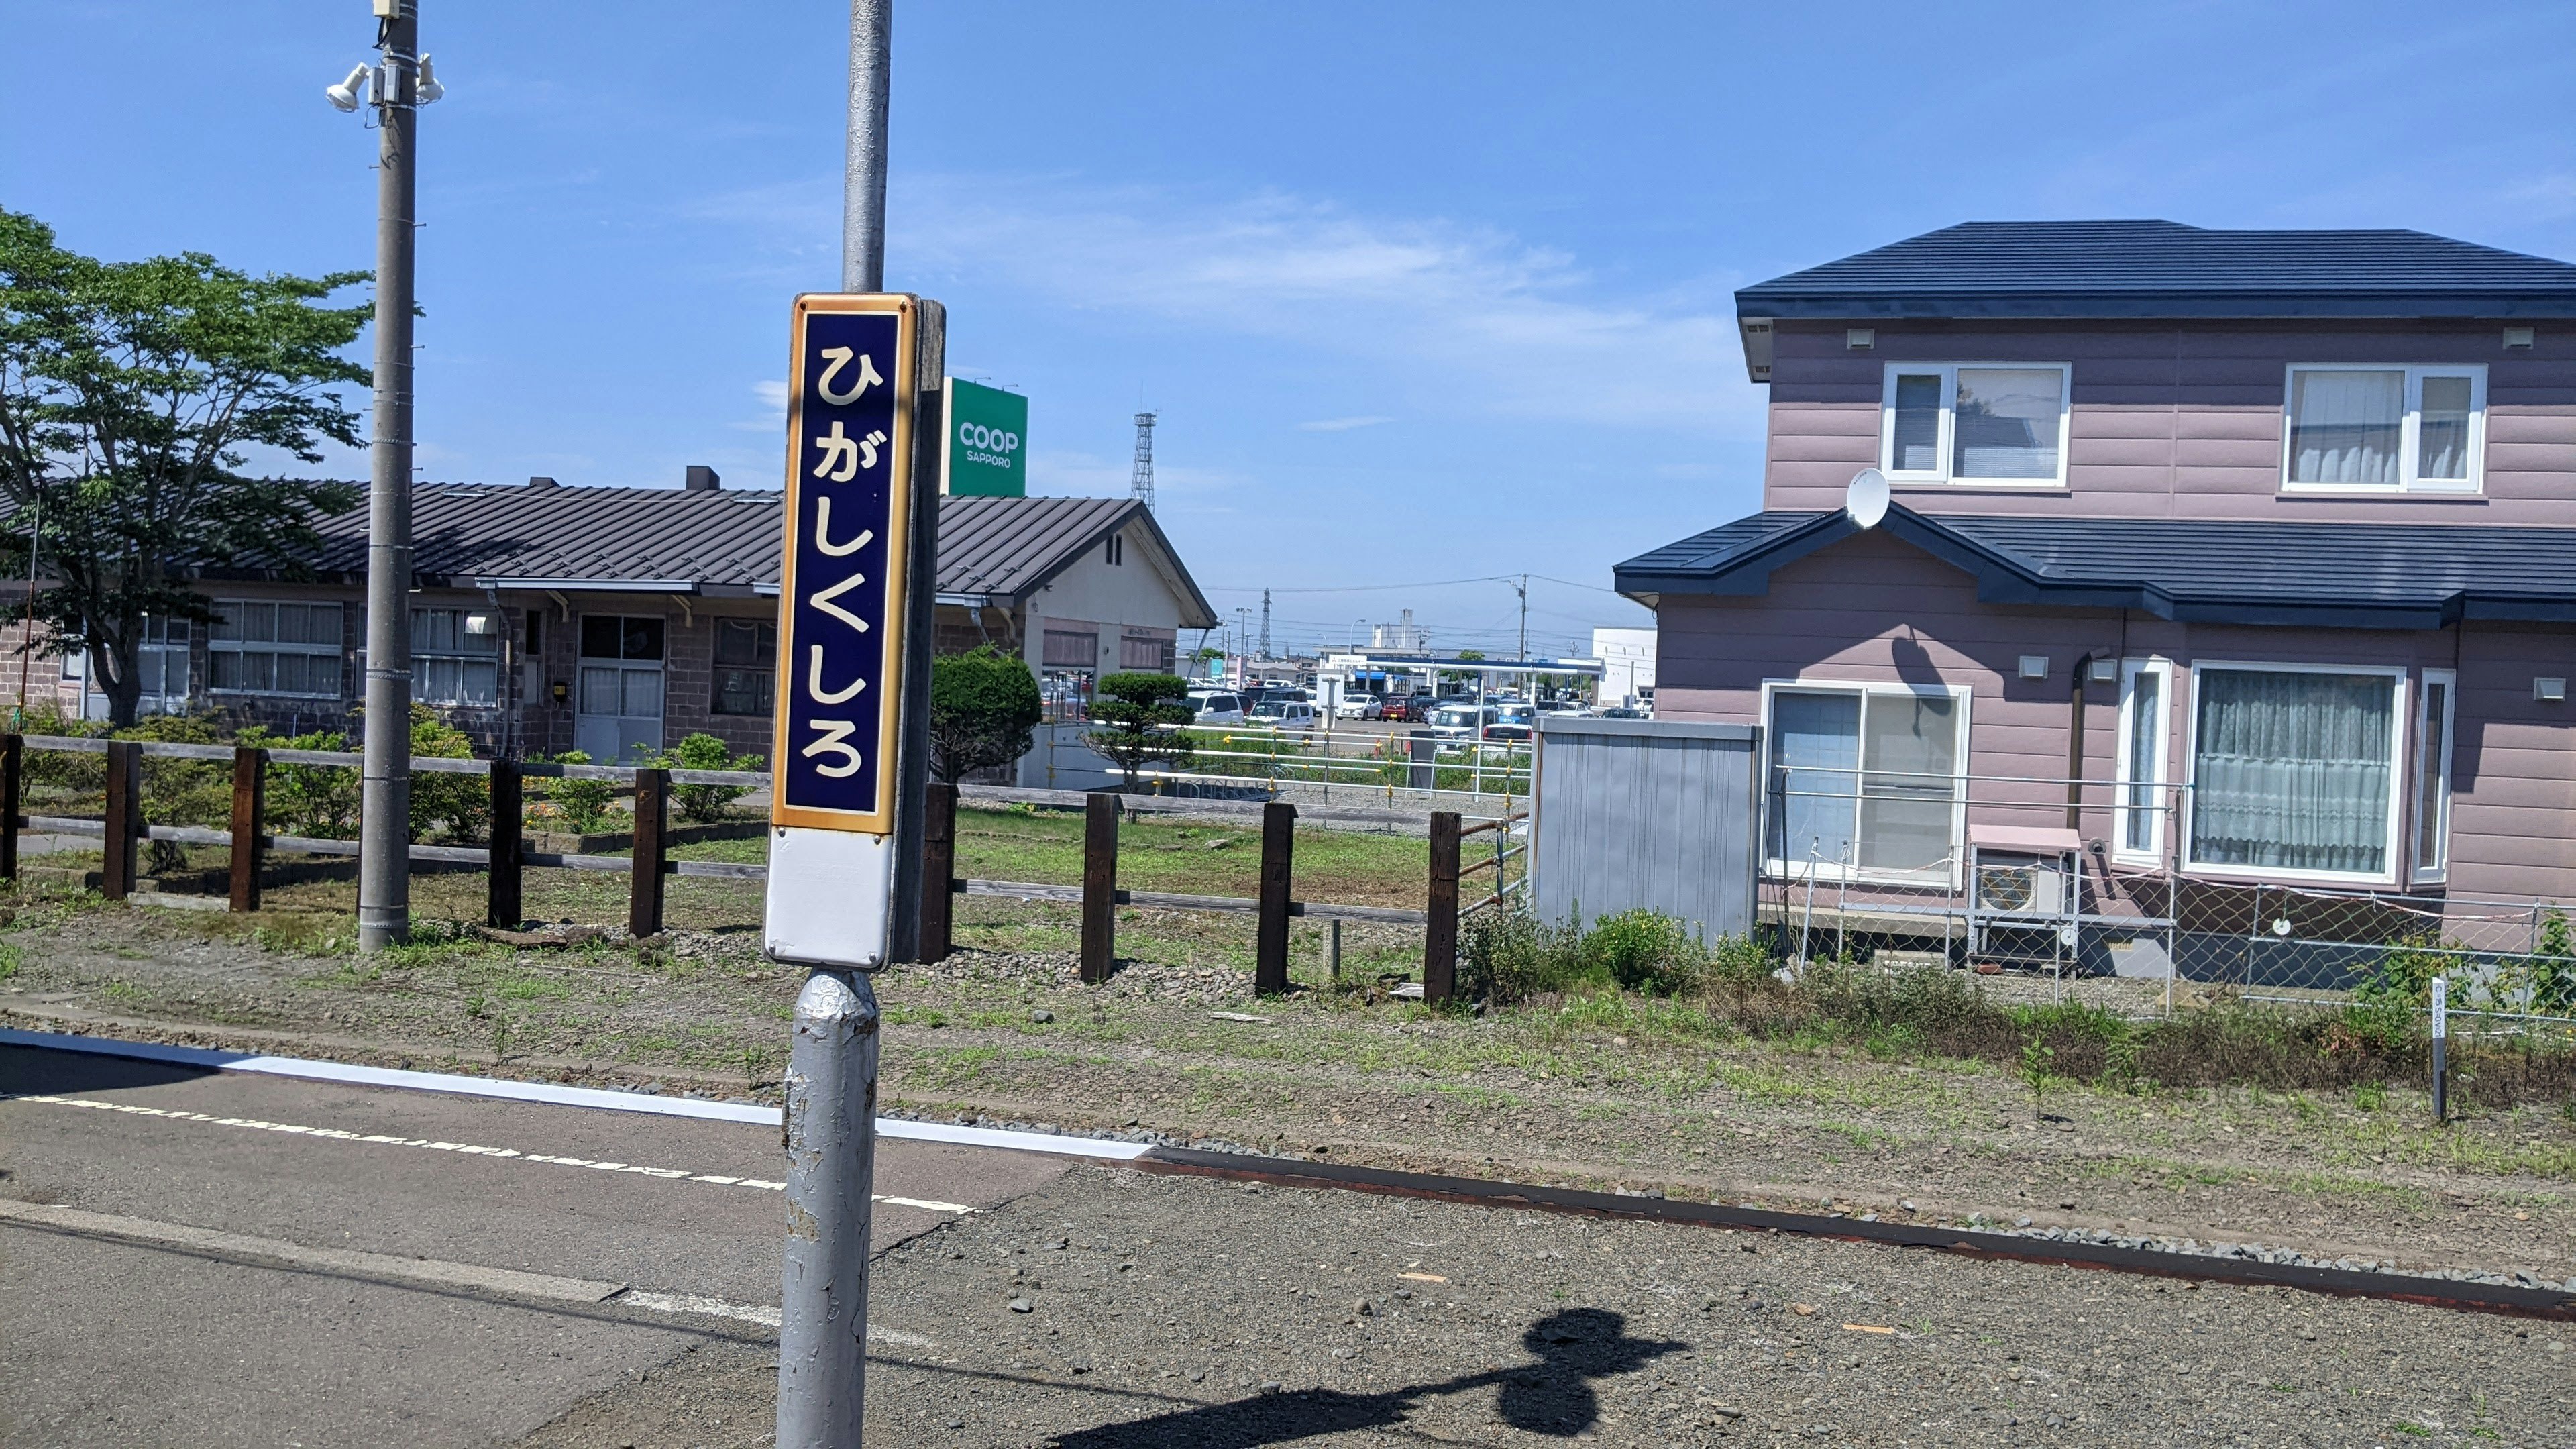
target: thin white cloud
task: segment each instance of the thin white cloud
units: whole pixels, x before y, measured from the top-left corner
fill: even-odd
[[[1668,291],[1621,294],[1588,274],[1568,255],[1491,229],[1443,220],[1364,216],[1335,204],[1272,193],[1216,199],[1140,187],[1105,187],[1060,177],[899,173],[891,209],[903,217],[897,259],[905,276],[1020,293],[1042,307],[1264,338],[1340,357],[1433,406],[1547,421],[1650,425],[1696,432],[1759,433],[1762,398],[1745,382],[1725,278],[1679,278]],[[744,229],[761,237],[741,262],[749,270],[809,264],[818,238],[836,236],[837,192],[820,178],[705,197],[686,210],[693,219]]]
[[[734,430],[777,433],[784,431],[789,387],[784,379],[755,381],[751,389],[766,413],[762,418],[737,421],[726,426]]]
[[[1324,433],[1344,432],[1381,425],[1395,421],[1394,417],[1379,415],[1365,415],[1312,420],[1297,425],[1301,431]]]
[[[2553,217],[2576,211],[2576,173],[2561,172],[2533,177],[2508,189],[2506,196],[2509,201],[2523,204],[2542,215]]]

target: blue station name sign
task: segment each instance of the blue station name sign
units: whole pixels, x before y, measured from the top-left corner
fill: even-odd
[[[798,297],[793,310],[777,681],[772,822],[777,825],[890,834],[894,827],[898,717],[911,494],[919,301],[900,294],[813,294]]]

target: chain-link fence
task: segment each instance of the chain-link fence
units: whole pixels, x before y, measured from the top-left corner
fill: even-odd
[[[2576,905],[2266,879],[2260,869],[2176,870],[2177,845],[2188,822],[2188,788],[2011,776],[1966,776],[1773,765],[1766,795],[1760,917],[1789,961],[1870,959],[1892,964],[1935,962],[2047,982],[2048,994],[2170,1014],[2178,1002],[2224,993],[2237,999],[2336,1008],[2360,1002],[2427,1010],[2432,979],[2447,977],[2453,1010],[2505,1024],[2576,1023]]]

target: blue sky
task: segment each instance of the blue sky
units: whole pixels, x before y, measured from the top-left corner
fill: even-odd
[[[1761,395],[1744,378],[1729,298],[1734,287],[1963,219],[2161,217],[2208,226],[2403,226],[2576,258],[2576,5],[1226,5],[897,2],[888,283],[949,304],[952,371],[1029,392],[1035,491],[1123,494],[1138,399],[1159,411],[1160,518],[1223,611],[1271,587],[1282,639],[1336,641],[1409,605],[1445,647],[1512,645],[1517,601],[1501,583],[1382,588],[1529,571],[1533,652],[1564,652],[1594,624],[1644,621],[1603,589],[1614,561],[1759,506]],[[423,117],[419,435],[427,478],[672,485],[697,461],[741,485],[776,486],[787,299],[836,285],[846,12],[829,3],[428,3],[424,34],[451,94]],[[319,93],[365,54],[372,27],[360,0],[0,4],[0,204],[46,218],[73,248],[112,258],[197,248],[249,269],[315,272],[370,264],[373,139]]]

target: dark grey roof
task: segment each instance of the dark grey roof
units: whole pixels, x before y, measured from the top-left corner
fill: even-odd
[[[2576,622],[2576,529],[2177,519],[2077,519],[1982,515],[1927,516],[1896,504],[1878,527],[1976,576],[1979,599],[1992,603],[2137,609],[2159,617],[2197,622],[2401,629],[2436,628],[2464,619]],[[1771,570],[1863,531],[1842,513],[1762,512],[1618,564],[1615,585],[1631,596],[1765,594]]]
[[[2209,230],[2156,219],[2127,221],[1983,222],[1956,225],[1748,287],[1736,293],[1740,316],[1779,318],[2258,318],[2576,317],[2576,265],[2408,230]]]
[[[521,486],[427,483],[413,488],[414,572],[432,580],[470,586],[480,579],[544,580],[594,585],[630,579],[744,591],[778,579],[781,541],[780,492],[623,487]],[[326,573],[362,575],[366,566],[368,512],[364,505],[319,524],[325,547],[316,567]]]
[[[578,587],[745,593],[776,586],[780,570],[782,493],[760,490],[491,485],[428,483],[414,489],[415,572],[426,581],[449,586]],[[938,593],[982,597],[1007,606],[1049,581],[1112,531],[1140,520],[1168,564],[1191,628],[1213,628],[1219,620],[1148,509],[1132,499],[954,497],[941,499]],[[324,547],[313,567],[326,576],[363,577],[368,516],[363,506],[319,523]]]

